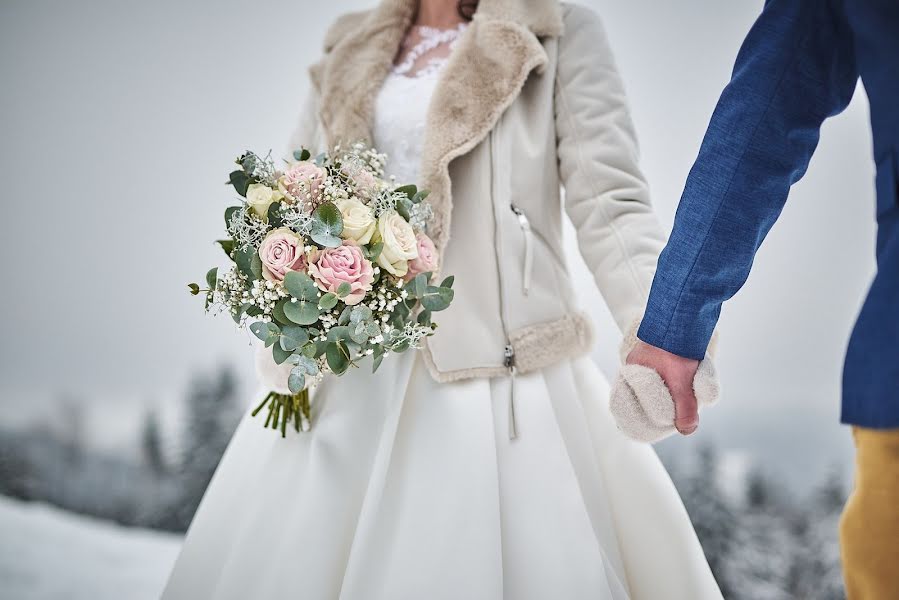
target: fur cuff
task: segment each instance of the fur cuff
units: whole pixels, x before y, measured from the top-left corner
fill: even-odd
[[[638,441],[653,443],[675,434],[675,406],[669,391],[662,378],[654,369],[640,365],[622,365],[610,397],[610,410],[619,428],[629,437]],[[714,366],[709,351],[700,363],[693,381],[693,389],[700,408],[714,404],[721,393]],[[636,344],[639,320],[626,333],[620,349],[623,362]]]

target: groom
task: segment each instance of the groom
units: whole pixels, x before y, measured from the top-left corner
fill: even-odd
[[[676,429],[690,435],[699,423],[692,383],[698,362],[704,355],[723,302],[732,297],[746,281],[756,251],[781,212],[791,185],[801,178],[816,147],[823,120],[842,111],[850,101],[860,75],[869,96],[876,166],[877,272],[850,339],[844,367],[842,421],[852,425],[857,449],[856,484],[841,521],[842,558],[849,600],[899,598],[899,188],[899,0],[769,0],[739,52],[730,84],[724,89],[683,192],[670,240],[661,256],[638,337],[640,341],[626,362],[656,368],[670,389],[676,405]],[[871,210],[860,202],[856,210]]]

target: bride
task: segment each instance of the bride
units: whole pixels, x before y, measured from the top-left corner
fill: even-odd
[[[626,440],[614,426],[607,406],[608,384],[587,356],[594,344],[588,319],[577,311],[562,252],[560,186],[565,188],[564,208],[576,227],[580,249],[620,327],[625,328],[641,313],[664,238],[651,209],[623,90],[599,18],[587,9],[550,0],[383,0],[376,9],[342,16],[326,35],[324,58],[311,69],[314,93],[293,142],[320,150],[342,141],[367,140],[390,157],[387,172],[429,189],[434,215],[429,233],[443,253],[443,272],[456,275],[454,304],[439,316],[440,328],[422,351],[391,356],[374,376],[365,368],[323,382],[314,392],[313,430],[283,439],[247,416],[239,427],[198,510],[163,596],[167,600],[211,598],[389,600],[704,599],[721,597],[679,497],[652,449]]]

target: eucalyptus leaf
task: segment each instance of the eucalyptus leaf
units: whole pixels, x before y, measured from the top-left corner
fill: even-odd
[[[365,251],[366,257],[369,261],[374,262],[378,259],[382,251],[384,246],[383,242],[380,241],[373,244],[369,245]]]
[[[350,317],[350,322],[355,324],[364,321],[371,319],[373,315],[372,311],[369,307],[365,306],[355,306],[352,310]]]
[[[295,349],[300,347],[309,341],[309,334],[305,328],[294,325],[286,325],[281,328],[281,335],[286,338],[288,338],[294,342],[293,348]]]
[[[428,285],[428,278],[426,274],[423,273],[415,276],[407,287],[410,288],[409,293],[416,299],[421,299],[427,291]]]
[[[407,221],[409,221],[411,217],[411,213],[413,204],[411,200],[407,198],[398,198],[396,205],[396,211]]]
[[[335,374],[340,375],[346,371],[350,364],[349,353],[345,345],[341,342],[328,342],[325,354],[328,365]]]
[[[449,306],[453,299],[454,295],[454,289],[434,286],[429,286],[426,292],[421,299],[422,306],[427,310],[434,312],[445,310]]]
[[[234,248],[235,244],[233,239],[225,239],[221,240],[217,240],[216,242],[222,249],[225,253],[228,258],[231,258]]]
[[[272,319],[280,323],[286,325],[292,322],[286,317],[284,311],[284,307],[287,302],[289,302],[289,298],[283,298],[277,302],[272,309]]]
[[[242,207],[236,206],[232,206],[227,208],[226,209],[224,215],[225,222],[226,226],[226,230],[230,228],[231,220],[235,212]]]
[[[253,268],[254,256],[258,259],[258,256],[253,248],[241,248],[234,251],[233,258],[236,265],[241,272],[249,277],[254,278]]]
[[[352,311],[354,307],[350,306],[346,306],[341,313],[338,319],[338,325],[345,325],[349,323]]]
[[[311,155],[310,151],[306,148],[302,148],[294,151],[293,154],[294,158],[298,161],[304,161],[309,159]]]
[[[251,181],[250,177],[242,170],[235,170],[229,174],[229,182],[234,188],[239,195],[245,197],[247,192],[247,189]]]
[[[188,284],[188,285],[191,295],[197,296],[200,292],[200,288],[198,284],[194,283],[193,283]]]
[[[372,371],[373,373],[377,371],[381,364],[385,355],[383,348],[377,347],[373,356],[373,360]],[[379,353],[378,350],[382,350]]]
[[[251,274],[254,279],[259,280],[263,279],[261,258],[259,257],[258,252],[253,251],[250,257],[250,268]]]
[[[410,199],[416,195],[417,191],[417,187],[411,183],[410,185],[406,185],[396,188],[393,192],[399,192],[404,194]]]
[[[279,335],[280,331],[279,327],[273,323],[260,321],[256,321],[249,326],[250,330],[255,336],[261,340],[266,341],[273,335]]]
[[[448,288],[452,288],[454,281],[454,276],[450,275],[451,276],[446,277],[441,283],[439,287]]]
[[[276,364],[281,365],[293,354],[292,350],[286,350],[282,348],[280,344],[274,344],[272,347],[273,353],[273,357]]]
[[[310,236],[314,242],[325,247],[337,247],[343,243],[339,237],[343,230],[343,223],[342,216],[336,205],[330,202],[325,202],[317,207],[312,214],[312,226]]]
[[[349,339],[351,330],[349,326],[336,326],[338,327],[333,327],[328,331],[327,338],[329,342],[334,342]]]
[[[208,286],[210,290],[215,290],[217,282],[217,276],[218,268],[216,267],[209,270],[206,275],[206,281]]]
[[[283,307],[284,314],[288,320],[299,325],[310,325],[318,321],[320,312],[316,302],[301,300],[286,302]]]
[[[333,308],[337,305],[338,301],[338,296],[333,293],[329,292],[320,297],[318,304],[319,307],[325,310],[329,310]]]
[[[291,358],[291,363],[295,365],[295,369],[298,369],[309,375],[316,375],[319,371],[318,363],[310,357],[294,354]]]
[[[301,349],[301,353],[304,357],[311,358],[315,358],[317,349],[315,342],[307,342]]]
[[[341,299],[345,298],[346,296],[350,294],[352,290],[352,286],[346,282],[342,282],[338,287],[337,292],[337,296]]]
[[[268,224],[273,228],[278,228],[282,226],[283,222],[281,215],[281,206],[280,202],[274,202],[267,208],[267,216]]]
[[[312,279],[307,274],[297,271],[288,271],[283,281],[284,286],[294,299],[306,301],[315,301],[317,302],[319,291]]]
[[[411,199],[413,204],[417,204],[424,200],[430,194],[429,190],[420,190],[415,193]]]
[[[298,371],[296,368],[291,370],[288,380],[288,388],[291,393],[296,394],[300,393],[305,388],[305,375],[302,371]]]
[[[425,326],[430,325],[431,321],[431,311],[426,309],[420,312],[417,319],[418,323]]]

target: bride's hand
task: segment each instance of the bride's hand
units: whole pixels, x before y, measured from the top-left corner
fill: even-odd
[[[697,401],[693,388],[693,382],[700,361],[682,357],[638,340],[632,351],[627,355],[626,364],[635,364],[651,368],[657,371],[662,378],[669,390],[675,405],[675,427],[682,435],[689,435],[697,429],[699,421],[698,406]]]

